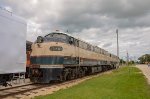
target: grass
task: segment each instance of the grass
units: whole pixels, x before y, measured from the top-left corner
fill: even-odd
[[[123,67],[117,70],[114,70],[113,73],[108,74],[104,74],[100,76],[83,82],[75,86],[71,87],[67,89],[60,90],[51,95],[41,96],[35,97],[35,99],[150,99],[150,87],[147,82],[145,78],[141,72],[140,74],[140,70],[135,67],[131,67],[127,66],[129,67]]]

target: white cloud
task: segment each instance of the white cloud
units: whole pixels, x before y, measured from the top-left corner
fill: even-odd
[[[146,53],[150,53],[150,19],[149,21],[150,15],[150,6],[149,8],[150,0],[111,0],[88,0],[90,1],[84,0],[63,0],[59,1],[55,0],[19,0],[15,1],[11,0],[1,0],[0,3],[2,6],[10,10],[14,13],[23,17],[27,19],[28,23],[28,28],[27,39],[32,41],[36,40],[36,37],[40,35],[45,35],[45,34],[58,29],[62,31],[66,31],[69,30],[69,32],[95,45],[97,45],[113,53],[116,53],[116,34],[115,32],[118,27],[119,30],[120,55],[122,57],[126,56],[126,51],[129,51],[130,55],[138,57],[142,54]]]

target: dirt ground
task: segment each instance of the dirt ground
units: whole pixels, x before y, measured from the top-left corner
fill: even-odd
[[[143,73],[147,79],[149,84],[150,84],[150,67],[147,66],[149,65],[136,65],[136,67],[138,67]]]
[[[79,79],[71,80],[73,81],[68,81],[63,83],[50,86],[45,88],[41,88],[37,90],[26,92],[26,93],[13,96],[8,97],[5,99],[30,99],[36,96],[44,95],[51,94],[59,90],[68,88],[69,87],[76,85],[84,81],[92,78],[95,77],[99,76],[103,74],[108,74],[112,73],[112,71],[109,71],[95,75],[93,75],[85,77]]]

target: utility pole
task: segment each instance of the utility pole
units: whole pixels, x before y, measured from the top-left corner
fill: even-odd
[[[129,55],[127,50],[127,66],[129,63]]]
[[[117,56],[119,60],[120,61],[119,56],[119,46],[118,33],[118,29],[116,29],[117,39]],[[118,65],[118,69],[119,68],[120,62],[119,61]]]
[[[116,29],[117,39],[117,56],[119,59],[119,46],[118,33],[118,29]]]

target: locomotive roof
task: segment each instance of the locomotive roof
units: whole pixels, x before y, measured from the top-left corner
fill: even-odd
[[[95,45],[91,44],[79,38],[67,33],[63,32],[64,33],[60,32],[51,32],[53,33],[49,33],[48,35],[51,34],[64,34],[68,36],[72,37],[83,42],[93,46]],[[97,47],[99,46],[94,46],[96,47]],[[102,49],[102,48],[101,47],[101,49]],[[46,36],[47,36],[47,35],[46,35]]]

